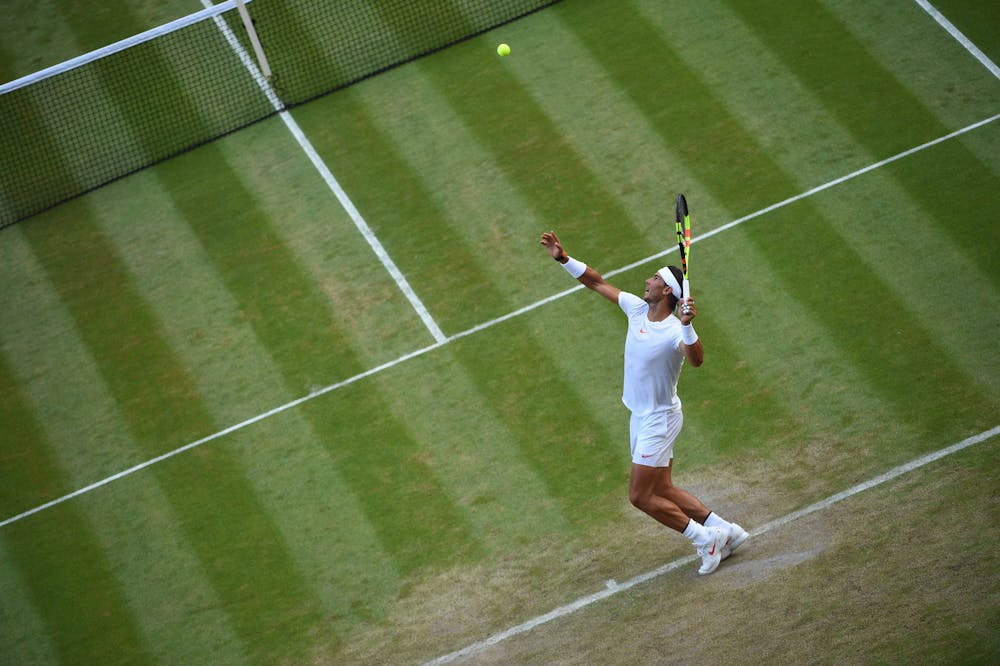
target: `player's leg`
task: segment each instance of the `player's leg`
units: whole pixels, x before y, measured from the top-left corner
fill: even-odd
[[[713,572],[721,560],[722,549],[728,536],[721,528],[707,528],[689,515],[676,503],[663,494],[673,488],[670,475],[674,440],[679,432],[682,421],[681,414],[656,413],[639,417],[633,416],[630,431],[632,458],[629,493],[632,504],[664,525],[680,532],[692,541],[702,559],[699,574],[707,574]],[[692,496],[683,496],[682,501],[697,502],[706,517],[709,512]],[[699,508],[692,503],[690,509]]]
[[[722,560],[727,558],[748,539],[749,535],[740,525],[727,521],[717,514],[711,511],[695,496],[689,492],[672,484],[671,465],[660,478],[656,494],[665,498],[677,506],[685,515],[709,529],[718,527],[726,533],[726,541],[722,551]]]
[[[698,498],[689,492],[674,485],[672,481],[672,462],[670,467],[665,468],[665,473],[660,476],[658,486],[655,493],[667,499],[680,508],[686,516],[704,525],[710,512]]]
[[[665,474],[669,476],[670,467],[654,467],[633,463],[631,469],[629,492],[629,498],[632,505],[666,526],[683,533],[690,520],[689,516],[675,503],[657,492],[663,486],[662,478]]]
[[[659,492],[663,485],[662,478],[664,474],[669,475],[669,467],[672,456],[673,436],[679,427],[671,429],[667,413],[654,413],[641,416],[633,415],[630,422],[630,441],[632,460],[629,489],[630,502],[637,508],[667,527],[683,532],[689,521],[687,516],[676,504],[664,497]]]

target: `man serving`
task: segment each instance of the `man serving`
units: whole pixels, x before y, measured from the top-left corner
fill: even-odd
[[[676,390],[684,360],[697,368],[704,360],[703,346],[691,323],[697,314],[694,299],[685,297],[681,289],[681,271],[673,266],[663,267],[646,280],[642,298],[611,285],[594,269],[567,254],[554,231],[542,233],[540,242],[554,259],[582,284],[618,305],[628,319],[624,358],[624,382],[622,400],[631,413],[630,425],[631,467],[629,495],[632,504],[662,524],[679,532],[691,540],[702,559],[699,574],[709,574],[750,536],[736,523],[728,522],[706,508],[696,496],[673,485],[671,475],[674,443],[683,423],[681,403]],[[682,300],[686,307],[674,314]]]

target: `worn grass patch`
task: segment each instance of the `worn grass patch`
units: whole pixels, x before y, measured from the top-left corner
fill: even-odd
[[[459,663],[494,664],[525,663],[593,664],[600,663],[707,663],[722,653],[733,663],[995,663],[1000,653],[998,559],[992,544],[1000,516],[1000,502],[993,491],[999,443],[994,441],[966,450],[753,539],[709,578],[699,578],[692,567],[685,567],[487,649]],[[632,552],[635,539],[604,544],[604,551]],[[765,495],[746,498],[755,507]],[[552,608],[563,602],[553,599]]]

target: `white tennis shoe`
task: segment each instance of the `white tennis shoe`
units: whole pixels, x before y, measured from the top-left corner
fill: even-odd
[[[727,538],[721,552],[721,559],[725,560],[741,545],[750,537],[749,533],[736,523],[730,523],[730,527],[728,531]]]
[[[702,564],[698,571],[699,575],[708,575],[715,571],[721,562],[723,549],[729,537],[729,532],[718,527],[713,528],[707,528],[711,537],[708,542],[702,545],[696,547],[697,553],[702,559]]]

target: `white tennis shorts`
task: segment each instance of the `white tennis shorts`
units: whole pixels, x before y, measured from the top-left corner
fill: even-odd
[[[673,456],[673,446],[682,426],[684,414],[680,411],[671,412],[660,411],[642,416],[632,415],[630,422],[630,440],[632,463],[653,467],[669,467]]]

